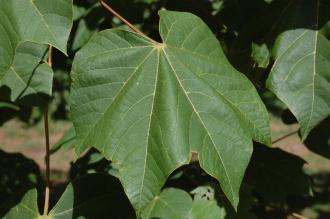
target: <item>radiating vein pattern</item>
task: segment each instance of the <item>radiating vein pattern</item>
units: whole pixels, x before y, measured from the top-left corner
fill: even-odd
[[[191,196],[186,192],[182,190],[174,188],[167,188],[162,191],[160,195],[154,198],[154,199],[148,206],[145,210],[142,215],[142,219],[157,218],[163,218],[180,219],[184,218],[195,219],[221,219],[225,218],[225,211],[218,206],[216,201],[214,198],[210,198],[210,200],[198,199],[192,200]]]
[[[286,104],[299,121],[301,128],[302,139],[306,138],[308,134],[317,124],[330,115],[330,42],[326,37],[317,31],[302,29],[298,29],[285,32],[279,36],[276,42],[276,60],[272,68],[270,76],[267,82],[267,86]]]
[[[170,173],[180,166],[189,162],[191,151],[198,152],[201,166],[211,175],[219,180],[221,186],[231,203],[236,207],[238,203],[239,189],[244,173],[252,152],[252,138],[266,144],[270,143],[270,135],[266,110],[252,84],[229,64],[224,55],[218,42],[209,29],[197,16],[187,13],[160,11],[160,33],[164,42],[156,45],[136,34],[128,31],[115,29],[103,31],[94,36],[86,46],[78,52],[73,63],[72,76],[73,82],[71,94],[71,103],[72,117],[77,135],[78,154],[91,145],[102,152],[107,159],[111,160],[119,166],[119,176],[125,191],[139,215],[160,190]]]

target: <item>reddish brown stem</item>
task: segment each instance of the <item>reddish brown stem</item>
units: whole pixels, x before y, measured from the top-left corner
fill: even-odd
[[[46,105],[43,116],[44,116],[44,120],[45,138],[46,151],[45,160],[46,166],[45,189],[44,208],[43,214],[46,215],[48,214],[49,207],[50,187],[50,150],[49,135],[49,131],[48,112],[48,106]],[[48,64],[51,68],[52,66],[52,46],[49,46],[48,53]]]
[[[132,24],[117,12],[106,3],[102,0],[99,0],[100,4],[105,8],[112,14],[124,23],[131,29],[135,32],[147,39],[149,40],[155,44],[160,44],[146,35]]]

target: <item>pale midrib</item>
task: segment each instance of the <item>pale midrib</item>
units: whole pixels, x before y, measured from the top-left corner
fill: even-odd
[[[173,213],[177,218],[178,219],[180,219],[179,215],[177,215],[176,211],[171,207],[173,206],[171,206],[164,200],[160,197],[159,200],[160,201],[164,203]]]
[[[25,86],[29,89],[30,89],[36,94],[39,92],[37,91],[23,80],[13,67],[11,66],[10,68],[15,74],[19,80],[20,81],[25,85],[23,86]],[[20,95],[21,96],[25,93],[27,92],[25,92]],[[41,99],[42,101],[42,98]]]
[[[260,132],[261,128],[258,128],[255,124],[253,120],[248,116],[248,114],[242,111],[239,106],[229,99],[223,94],[218,89],[212,88],[213,89],[225,100],[229,103],[231,107],[241,115],[242,115],[242,117],[246,119],[248,123],[252,125],[253,129],[257,129],[256,132]],[[219,63],[219,61],[218,60],[214,60],[213,58],[202,55],[186,49],[177,47],[175,46],[168,45],[166,44],[167,47],[172,48],[179,50],[182,50],[183,52],[187,52],[192,55],[194,55],[198,57],[206,59],[208,61],[216,62]],[[260,133],[256,134],[254,130],[252,135],[253,137],[254,135],[254,140],[261,143],[266,143],[265,140],[264,142],[260,136],[260,140],[258,136]],[[179,58],[178,61],[182,64],[188,69],[189,69]],[[198,76],[201,80],[206,81],[199,76]],[[241,80],[243,79],[239,79],[237,80]],[[252,85],[251,85],[252,87],[254,86]],[[229,78],[232,79],[234,78]]]
[[[115,101],[118,96],[122,91],[125,87],[125,86],[133,77],[143,63],[147,60],[149,56],[153,53],[154,49],[152,49],[146,56],[142,61],[135,69],[129,77],[123,84],[123,85],[116,94],[113,98],[113,100],[107,107],[102,114],[99,119],[96,120],[96,121],[89,130],[85,136],[87,136],[80,141],[81,143],[82,141],[84,145],[87,139],[88,139],[90,135],[95,129],[95,128],[102,119],[103,118],[103,114],[108,111]],[[102,153],[105,154],[105,145],[102,150]],[[81,106],[79,105],[80,106],[75,106],[77,107]]]
[[[225,173],[227,180],[228,180],[232,198],[235,200],[234,194],[232,186],[231,180],[228,174],[228,170],[227,170],[223,160],[216,147],[216,145],[212,137],[203,121],[195,107],[192,102],[182,84],[169,58],[167,54],[164,49],[162,49],[171,68],[179,84],[185,95],[187,99],[190,103],[193,109],[193,110],[199,119],[209,137],[214,147],[217,152],[218,156],[219,157],[223,167],[224,167]]]
[[[306,125],[306,128],[302,134],[303,136],[301,137],[305,138],[307,135],[310,125],[313,115],[314,111],[315,99],[315,85],[316,67],[316,59],[317,51],[318,37],[319,19],[319,11],[320,1],[318,0],[316,0],[316,18],[315,35],[314,54],[313,59],[313,68],[312,87],[312,96],[311,109],[308,121]]]
[[[32,213],[36,215],[39,215],[37,214],[39,213],[34,210],[30,208],[26,205],[23,203],[21,203],[21,206]]]
[[[146,170],[146,166],[148,153],[149,139],[150,132],[152,119],[153,111],[154,107],[155,99],[157,88],[159,71],[160,57],[160,51],[158,48],[157,53],[157,65],[156,69],[157,69],[155,81],[155,85],[153,95],[152,105],[151,108],[149,122],[148,127],[146,141],[147,139],[145,151],[145,156],[143,170],[142,179],[139,191],[139,207],[137,213],[139,216],[141,212],[141,206],[142,194],[144,186],[144,182]]]
[[[176,20],[172,23],[171,24],[167,32],[166,38],[162,41],[165,43],[166,43],[170,35],[170,31],[171,32],[174,25],[179,22],[184,20],[191,19],[191,17],[187,17],[179,19]]]
[[[146,218],[150,218],[152,212],[157,201],[157,199],[161,198],[158,196],[156,196],[153,200],[151,204],[150,208],[147,214],[146,213]]]
[[[43,15],[40,11],[38,7],[34,4],[33,0],[30,0],[30,1],[32,5],[36,10],[39,15],[44,22],[45,25],[49,32],[52,36],[54,41],[58,44],[59,47],[60,45],[60,43],[58,43],[57,38],[54,33],[50,28]]]
[[[216,92],[223,100],[227,102],[230,107],[245,119],[246,119],[248,123],[250,123],[253,127],[253,135],[255,134],[254,132],[257,127],[256,126],[254,122],[249,116],[249,115],[240,109],[240,107],[231,100],[228,98],[219,90],[210,86],[210,88]],[[179,59],[177,59],[182,65],[190,71],[191,71],[188,66]],[[204,79],[197,75],[198,78],[204,82],[208,84]],[[260,139],[255,139],[256,141],[260,141]],[[259,127],[257,130],[259,131]],[[263,143],[262,141],[261,143]]]
[[[290,43],[287,47],[276,59],[270,71],[269,79],[270,78],[272,78],[272,74],[277,71],[273,70],[275,69],[276,66],[277,68],[277,64],[281,58],[285,55],[288,50],[299,40],[309,31],[306,30],[302,32],[295,40]]]

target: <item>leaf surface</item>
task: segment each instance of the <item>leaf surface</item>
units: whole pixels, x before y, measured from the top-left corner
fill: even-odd
[[[313,6],[316,11],[313,24],[313,29],[301,28],[286,31],[279,35],[274,46],[274,54],[276,59],[267,82],[267,87],[271,90],[286,104],[297,119],[300,124],[302,139],[305,140],[310,131],[319,123],[324,119],[330,115],[330,42],[326,35],[324,35],[325,31],[320,31],[320,26],[319,22],[320,16],[320,6],[327,14],[330,8],[330,5],[321,5],[320,0],[316,0]]]
[[[47,97],[51,96],[52,92],[53,72],[51,68],[45,62],[40,64],[43,60],[47,52],[47,46],[34,43],[30,42],[24,42],[17,47],[14,59],[9,70],[5,74],[0,82],[0,86],[2,86],[3,91],[1,95],[2,98],[26,104],[27,105],[45,105],[47,102]]]
[[[39,218],[40,214],[39,213],[37,201],[37,193],[36,189],[31,189],[24,195],[19,204],[12,208],[4,217],[4,219],[15,219],[19,218],[24,219],[32,219]]]
[[[94,146],[108,159],[113,161],[119,168],[119,177],[129,198],[140,216],[141,212],[160,190],[170,173],[180,166],[189,162],[191,151],[199,153],[199,161],[203,169],[219,180],[222,188],[235,208],[238,203],[239,187],[252,152],[252,138],[266,144],[270,144],[270,136],[267,112],[254,87],[245,76],[235,70],[227,60],[217,40],[204,22],[193,14],[165,11],[160,11],[160,33],[164,43],[155,44],[132,32],[116,29],[103,31],[97,34],[77,53],[72,67],[71,113],[77,136],[78,154],[90,146]]]
[[[144,219],[156,218],[167,219],[180,219],[184,218],[195,219],[223,219],[225,216],[225,211],[217,205],[217,201],[213,198],[211,200],[201,199],[196,199],[192,200],[191,196],[183,190],[178,189],[174,188],[168,188],[163,190],[161,194],[154,199],[144,211],[142,217]]]
[[[49,78],[52,76],[45,76],[45,72],[51,72],[43,65],[39,65],[39,61],[35,64],[36,57],[34,52],[30,52],[30,49],[34,51],[43,46],[36,44],[49,44],[66,53],[66,46],[72,24],[72,0],[66,0],[55,1],[51,0],[19,0],[15,1],[9,0],[0,0],[0,66],[0,85],[4,85],[12,89],[11,100],[14,100],[18,94],[35,92],[47,90],[46,96],[52,88],[49,85]],[[25,79],[38,80],[42,81],[43,77],[47,77],[44,85],[27,84]],[[28,49],[26,45],[21,46],[25,42],[30,42]],[[44,72],[40,77],[34,74],[40,73],[40,71]],[[23,85],[26,88],[22,89]]]
[[[269,65],[270,55],[270,53],[268,49],[266,44],[263,44],[259,45],[255,43],[252,42],[252,49],[251,56],[253,59],[258,65],[258,67],[265,68]]]

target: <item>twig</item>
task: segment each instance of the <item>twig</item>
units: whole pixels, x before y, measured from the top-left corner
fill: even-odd
[[[273,141],[272,144],[276,143],[284,139],[297,133],[298,133],[299,130],[297,130],[292,132],[291,132]]]
[[[44,208],[43,214],[46,215],[48,214],[49,205],[50,189],[50,150],[49,135],[49,131],[48,112],[48,105],[46,105],[44,112],[44,123],[45,135],[46,151],[45,160],[46,166],[46,170],[45,189]],[[52,66],[52,46],[49,46],[48,53],[48,64],[51,68]]]
[[[52,50],[53,50],[52,46],[49,46],[48,51],[48,61],[47,59],[49,67],[52,67]]]
[[[118,13],[113,9],[106,3],[102,0],[99,0],[100,4],[105,8],[112,14],[119,19],[124,23],[131,29],[135,32],[147,39],[154,43],[155,44],[160,44],[146,35],[132,24]]]
[[[296,213],[292,213],[291,215],[299,219],[309,219],[301,215]]]

